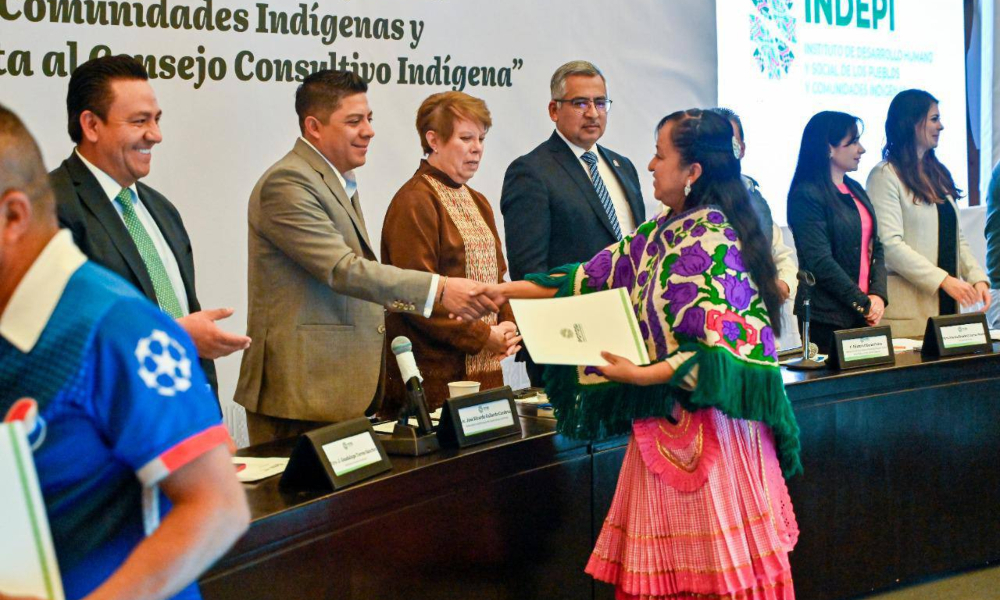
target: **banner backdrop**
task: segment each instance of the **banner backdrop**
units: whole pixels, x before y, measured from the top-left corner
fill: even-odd
[[[660,117],[676,109],[712,105],[716,98],[715,3],[702,0],[631,0],[619,4],[593,0],[318,0],[314,1],[164,0],[0,0],[0,101],[20,114],[41,144],[47,166],[54,169],[73,148],[66,132],[65,93],[71,68],[93,56],[122,53],[139,56],[147,66],[163,112],[163,143],[153,149],[152,173],[144,181],[165,194],[179,208],[194,244],[198,293],[204,307],[232,306],[237,312],[222,327],[243,332],[246,318],[246,205],[252,186],[265,169],[291,149],[298,132],[293,100],[297,82],[317,68],[351,68],[372,82],[368,97],[374,112],[376,133],[365,166],[357,171],[362,204],[374,244],[379,246],[382,217],[394,192],[415,170],[422,155],[414,124],[416,107],[429,94],[454,88],[485,99],[494,117],[482,166],[470,184],[491,199],[502,236],[499,198],[506,165],[547,138],[553,128],[546,111],[549,78],[556,67],[571,59],[593,60],[606,74],[614,105],[602,143],[632,158],[640,172],[648,211],[657,210],[645,166],[653,151],[653,127]],[[222,398],[229,403],[238,374],[239,354],[217,361]]]
[[[965,59],[963,3],[959,0],[939,0],[931,3],[901,0],[719,0],[717,15],[719,52],[719,102],[736,110],[742,117],[748,146],[743,168],[760,182],[777,222],[785,223],[787,193],[796,162],[804,126],[820,110],[843,111],[860,117],[865,124],[861,141],[867,152],[853,178],[864,184],[871,169],[880,161],[888,107],[895,94],[909,88],[925,89],[940,100],[941,121],[945,126],[936,154],[951,171],[958,189],[968,190]]]

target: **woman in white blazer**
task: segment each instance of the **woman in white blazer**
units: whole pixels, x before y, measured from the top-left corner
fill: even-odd
[[[917,337],[923,335],[928,317],[942,314],[956,314],[961,306],[970,306],[978,302],[990,303],[988,277],[973,256],[960,230],[958,212],[955,200],[960,194],[949,171],[935,156],[942,125],[936,97],[922,90],[906,90],[897,94],[890,105],[886,122],[886,144],[883,150],[883,159],[869,174],[866,189],[877,215],[888,274],[888,294],[890,302],[883,319],[891,327],[894,336]]]

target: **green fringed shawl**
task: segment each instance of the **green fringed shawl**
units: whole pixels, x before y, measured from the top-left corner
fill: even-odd
[[[565,265],[544,274],[529,274],[526,279],[541,286],[558,288],[557,296],[579,295],[616,287],[628,288],[652,362],[662,361],[680,352],[695,353],[679,366],[670,382],[646,387],[610,382],[594,368],[548,365],[545,370],[546,390],[553,405],[559,432],[576,439],[597,439],[629,433],[634,419],[669,416],[676,401],[689,411],[713,406],[732,418],[765,422],[772,430],[782,470],[787,477],[800,472],[798,428],[777,364],[773,336],[762,301],[742,263],[735,234],[717,208],[704,207],[673,217],[662,216],[639,226],[634,233],[598,254],[589,263]],[[693,368],[698,368],[696,388],[691,392],[679,386]]]

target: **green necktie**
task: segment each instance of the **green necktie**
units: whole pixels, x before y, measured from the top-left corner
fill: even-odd
[[[126,187],[121,190],[115,199],[121,207],[124,223],[142,258],[153,285],[156,298],[161,309],[175,319],[184,316],[181,307],[162,261],[149,234],[137,216],[133,203],[131,190]]]

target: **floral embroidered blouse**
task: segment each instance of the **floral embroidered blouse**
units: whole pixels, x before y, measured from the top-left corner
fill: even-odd
[[[561,432],[572,437],[596,438],[627,433],[636,419],[670,416],[675,402],[690,411],[713,405],[732,418],[764,421],[772,428],[783,471],[788,475],[800,470],[798,428],[784,389],[777,361],[775,338],[764,303],[743,262],[737,235],[720,209],[708,205],[676,215],[664,214],[639,226],[635,232],[597,254],[587,263],[566,265],[545,274],[531,274],[526,279],[547,287],[558,287],[560,296],[583,294],[624,286],[628,291],[651,362],[668,361],[676,370],[671,380],[663,384],[643,387],[610,382],[594,367],[547,366],[547,385]]]

